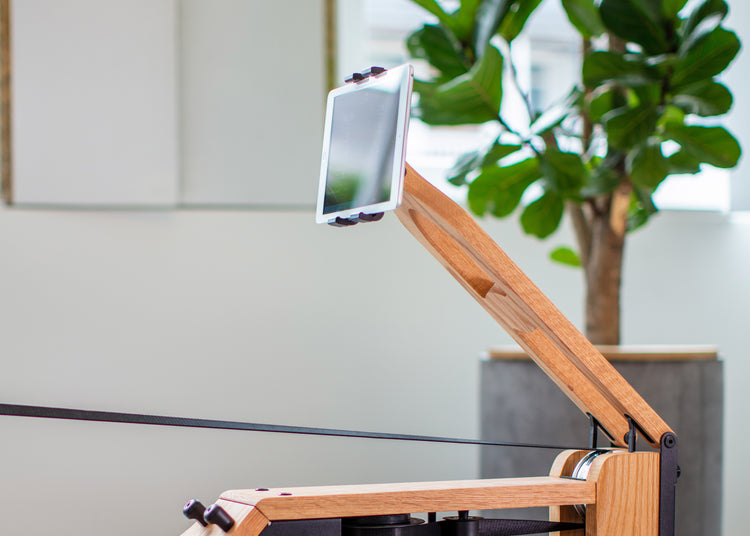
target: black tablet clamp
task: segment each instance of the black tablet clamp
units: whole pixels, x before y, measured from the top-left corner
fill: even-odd
[[[360,73],[357,72],[353,73],[351,77],[345,80],[346,83],[357,83],[361,82],[370,77],[377,76],[381,75],[387,71],[384,67],[373,66]]]
[[[336,227],[346,227],[354,225],[361,222],[373,222],[381,220],[384,215],[383,211],[378,213],[371,214],[359,213],[358,215],[354,215],[347,218],[338,217],[334,220],[327,223],[330,225]]]
[[[328,224],[335,227],[345,227],[352,226],[361,222],[373,222],[382,220],[384,213],[380,213],[368,214],[363,213],[345,218],[338,217]],[[384,67],[373,66],[363,71],[353,73],[351,77],[346,79],[344,83],[359,83],[371,77],[379,76],[388,71]]]

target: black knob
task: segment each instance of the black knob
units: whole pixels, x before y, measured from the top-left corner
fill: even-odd
[[[216,504],[212,504],[204,511],[204,520],[211,524],[215,524],[221,528],[224,532],[228,532],[234,525],[234,521],[222,507]]]
[[[192,499],[186,503],[183,509],[183,513],[188,519],[195,520],[202,524],[203,526],[207,526],[207,524],[203,517],[204,513],[206,509],[204,505],[199,501],[195,499]]]

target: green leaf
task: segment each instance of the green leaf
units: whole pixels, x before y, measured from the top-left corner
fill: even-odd
[[[563,197],[573,197],[577,195],[578,191],[586,181],[587,177],[587,170],[583,163],[579,154],[559,151],[554,149],[548,149],[540,156],[542,169],[548,186],[548,190],[556,193]]]
[[[496,164],[500,159],[521,149],[521,145],[505,144],[501,144],[497,138],[486,152],[478,151],[471,151],[466,153],[460,157],[448,173],[448,182],[457,186],[461,186],[466,184],[466,177],[470,172],[479,167],[486,167]]]
[[[610,89],[597,94],[588,102],[588,116],[592,123],[598,122],[602,117],[604,115],[614,109],[623,105],[623,103],[619,103],[616,106],[614,102],[615,91]]]
[[[502,94],[502,82],[503,60],[499,51],[493,46],[488,46],[480,61],[473,66],[470,71],[444,84],[432,84],[415,81],[414,89],[420,94],[419,107],[421,118],[425,123],[436,125],[476,124],[498,119]]]
[[[668,123],[678,123],[683,124],[685,119],[685,111],[681,108],[674,105],[668,105],[663,108],[662,113],[657,122],[657,128],[662,127]]]
[[[460,46],[452,39],[443,26],[432,25],[426,24],[420,29],[411,34],[407,40],[407,47],[412,57],[426,60],[442,74],[443,78],[449,80],[466,73],[469,68]]]
[[[583,95],[582,91],[576,87],[563,99],[553,104],[533,121],[530,127],[531,133],[535,135],[541,135],[560,125],[565,119],[572,115],[578,115]]]
[[[635,188],[632,196],[631,205],[626,226],[628,231],[634,230],[644,225],[652,215],[659,211],[653,202],[650,191],[644,191],[638,188]]]
[[[725,114],[731,109],[733,101],[733,97],[730,91],[722,84],[711,80],[707,80],[683,88],[680,92],[673,97],[672,103],[688,114],[694,114],[705,117]]]
[[[680,12],[687,2],[687,0],[662,0],[662,13],[665,17],[669,19],[673,19],[677,17],[678,13]]]
[[[561,264],[573,267],[581,267],[582,264],[579,255],[575,251],[568,247],[558,247],[550,253],[550,259]]]
[[[495,217],[505,217],[514,211],[527,187],[540,178],[541,174],[537,159],[532,157],[512,165],[502,167],[496,166],[490,166],[483,168],[481,174],[470,184],[467,198],[470,209],[476,214],[481,216],[489,210]]]
[[[603,51],[596,51],[586,56],[583,63],[582,71],[584,83],[591,88],[606,82],[617,82],[629,86],[635,86],[645,84],[652,84],[660,79],[658,71],[642,62],[615,52]]]
[[[675,141],[683,148],[701,161],[720,168],[730,168],[736,165],[741,154],[741,149],[736,139],[723,127],[690,126],[673,123],[667,123],[664,127],[666,137]]]
[[[484,167],[495,164],[501,159],[521,149],[523,146],[516,144],[503,144],[498,141],[500,140],[495,140],[495,141],[482,160],[482,166]]]
[[[475,23],[478,10],[482,3],[482,0],[462,0],[458,8],[454,14],[456,27],[455,30],[457,38],[464,43],[472,33]]]
[[[620,152],[615,151],[610,151],[608,155],[603,159],[592,159],[592,169],[588,176],[587,181],[582,187],[580,191],[581,198],[589,198],[609,193],[615,190],[622,180],[621,174],[616,170],[621,164],[623,159]]]
[[[481,55],[492,37],[497,33],[502,23],[513,5],[513,0],[485,0],[480,7],[475,21],[474,36],[473,42],[477,55]]]
[[[456,22],[452,15],[445,12],[440,5],[437,0],[413,0],[413,2],[417,4],[435,16],[436,16],[439,21],[452,31],[454,31],[456,27]]]
[[[661,9],[661,0],[601,0],[600,11],[602,21],[607,28],[617,36],[627,41],[631,41],[640,45],[650,54],[657,54],[669,52],[673,45],[673,39],[668,38],[673,32],[672,23],[663,17]]]
[[[656,109],[652,107],[637,107],[637,108],[622,110],[615,110],[604,117],[609,144],[617,148],[627,150],[631,147],[645,141],[652,133],[656,126],[656,122],[658,117]]]
[[[647,85],[641,85],[631,88],[630,93],[636,97],[636,106],[659,106],[662,102],[661,86],[658,84],[649,84]]]
[[[683,149],[681,149],[674,153],[667,158],[670,174],[694,174],[700,172],[700,167],[701,161],[689,152]]]
[[[571,23],[579,32],[584,37],[598,36],[606,31],[601,19],[595,0],[562,0],[562,5],[566,12],[567,16]]]
[[[466,184],[466,176],[480,164],[482,154],[478,151],[471,151],[462,155],[448,172],[447,177],[448,182],[456,186],[462,186]]]
[[[740,42],[735,33],[719,27],[697,41],[695,45],[675,64],[675,72],[672,78],[672,88],[678,88],[709,79],[723,71],[731,62],[737,54],[740,48]]]
[[[709,32],[719,26],[728,13],[728,6],[724,0],[704,0],[702,3],[696,4],[690,12],[689,16],[680,29],[683,38],[695,37]]]
[[[558,227],[561,221],[564,209],[563,199],[554,192],[545,192],[540,198],[525,207],[520,218],[523,230],[527,233],[542,239],[547,237],[553,233]]]
[[[620,91],[615,89],[605,89],[607,90],[596,92],[588,104],[588,111],[589,119],[595,123],[600,121],[604,115],[617,108],[623,107],[626,102]]]
[[[634,184],[643,188],[653,191],[669,174],[669,164],[662,152],[660,143],[649,143],[644,146],[637,148],[632,159],[630,159],[629,172],[630,178]]]
[[[541,0],[515,0],[512,5],[510,10],[506,15],[500,26],[499,33],[509,43],[519,35],[523,29],[527,21],[530,16],[541,2]]]

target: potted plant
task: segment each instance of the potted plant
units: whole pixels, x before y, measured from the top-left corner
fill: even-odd
[[[426,24],[410,35],[406,44],[412,57],[429,62],[434,75],[431,79],[415,81],[416,115],[429,125],[499,124],[501,134],[492,143],[462,156],[450,172],[449,182],[468,187],[468,207],[478,216],[489,214],[502,218],[519,211],[523,231],[544,240],[557,230],[565,212],[574,226],[577,248],[558,248],[550,254],[554,260],[582,267],[585,279],[586,336],[597,345],[615,345],[620,343],[620,294],[623,252],[628,233],[644,225],[657,211],[651,195],[672,174],[695,174],[703,164],[729,169],[737,164],[742,150],[734,137],[715,119],[731,109],[732,93],[716,79],[728,66],[740,49],[738,36],[721,25],[729,9],[724,0],[707,0],[689,3],[685,0],[561,0],[568,18],[582,38],[582,78],[565,99],[540,112],[533,109],[528,91],[521,89],[510,53],[514,42],[541,0],[462,0],[453,12],[445,11],[436,0],[412,0],[437,17],[438,24]],[[504,75],[520,91],[526,106],[526,121],[511,125],[502,114]],[[525,202],[532,186],[539,193],[534,200]]]
[[[495,122],[500,133],[492,143],[461,156],[449,174],[449,182],[467,188],[468,207],[478,216],[489,214],[502,218],[518,212],[524,232],[544,240],[555,232],[566,213],[578,240],[575,248],[558,248],[551,253],[553,260],[581,267],[585,278],[586,334],[595,345],[620,344],[620,295],[623,253],[628,233],[644,225],[657,211],[652,194],[672,174],[695,174],[705,165],[731,169],[742,154],[738,142],[717,120],[732,107],[732,93],[716,78],[729,66],[741,47],[737,35],[721,26],[729,8],[724,0],[560,0],[568,18],[581,37],[581,80],[561,101],[542,111],[533,109],[529,93],[520,85],[512,57],[514,42],[542,0],[461,0],[449,12],[436,0],[412,0],[437,17],[437,24],[426,24],[410,35],[406,44],[412,57],[430,63],[432,78],[414,81],[418,102],[414,114],[429,125],[462,125]],[[720,361],[671,363],[636,356],[642,362],[614,364],[664,418],[686,430],[689,441],[679,447],[684,470],[678,494],[677,521],[680,535],[720,532],[721,455],[704,447],[721,435],[722,377]],[[580,444],[585,428],[579,411],[529,362],[486,362],[482,369],[482,434],[485,439],[536,440],[535,431],[544,429],[546,438],[564,444]],[[482,451],[482,476],[516,476],[544,471],[551,459],[528,451],[502,452]],[[525,120],[512,122],[501,112],[511,83],[526,105]],[[675,403],[675,394],[663,388],[665,376],[681,394],[681,403]],[[511,439],[498,430],[512,431]]]

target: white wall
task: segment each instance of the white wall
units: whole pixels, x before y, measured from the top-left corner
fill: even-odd
[[[305,425],[471,437],[477,436],[477,356],[485,347],[510,341],[392,217],[379,224],[341,230],[313,225],[312,213],[214,212],[43,212],[3,209],[0,213],[0,317],[3,369],[0,384],[3,402]],[[208,501],[224,489],[276,485],[468,478],[476,476],[477,453],[473,448],[388,443],[369,441],[0,418],[3,430],[0,502],[15,515],[5,520],[9,533],[20,533],[26,519],[39,513],[30,534],[44,534],[62,523],[84,523],[77,533],[95,535],[105,523],[109,535],[131,534],[143,523],[156,534],[179,534],[185,525],[178,510],[193,495]],[[727,372],[725,534],[736,534],[744,519],[741,499],[748,474],[742,451],[749,428],[744,388],[750,378],[746,346],[750,224],[708,214],[664,214],[645,231],[634,236],[628,255],[625,338],[626,343],[714,343],[720,345]],[[514,222],[487,222],[491,233],[573,320],[580,320],[578,273],[542,261],[547,248],[520,236]]]
[[[62,211],[0,208],[0,402],[292,424],[472,437],[477,437],[478,354],[489,346],[511,341],[394,219],[344,230],[314,225],[312,211],[114,211]],[[475,478],[478,458],[475,448],[373,441],[35,420],[0,417],[0,502],[5,510],[2,533],[35,535],[74,532],[80,535],[180,534],[188,524],[179,511],[189,497],[210,501],[224,489],[263,486]],[[626,258],[625,343],[717,343],[726,362],[725,535],[743,533],[745,484],[750,473],[742,451],[750,431],[745,390],[750,378],[747,341],[750,259],[750,220],[702,213],[665,213],[633,237]],[[581,320],[580,274],[546,262],[546,252],[556,245],[523,238],[515,222],[488,221],[485,226],[504,248],[576,324]]]
[[[734,91],[734,104],[729,119],[730,128],[744,140],[750,139],[750,123],[746,120],[750,113],[750,100],[743,97],[742,88],[746,87],[750,73],[750,56],[746,51],[750,37],[750,3],[739,0],[729,0],[730,9],[726,24],[730,28],[736,31],[743,42],[743,49],[728,70],[723,81]],[[750,162],[749,158],[743,158],[733,176],[741,178],[732,182],[732,208],[736,210],[750,211],[750,181],[741,179],[750,174]],[[745,149],[747,152],[749,143],[745,140]]]
[[[192,206],[281,204],[291,206],[309,203],[316,198],[315,177],[318,171],[322,133],[317,123],[323,118],[326,95],[323,0],[293,0],[280,9],[279,3],[253,0],[179,0],[180,56],[181,202]],[[281,150],[286,156],[282,161],[276,156]],[[283,173],[278,173],[283,160]]]
[[[323,0],[296,0],[282,10],[274,3],[245,0],[67,0],[27,0],[13,3],[10,13],[12,81],[13,203],[26,206],[153,206],[167,208],[179,205],[219,206],[306,205],[314,201],[322,135],[319,123],[324,114],[326,86]],[[279,152],[284,154],[284,172],[279,173]]]
[[[12,3],[10,10],[12,85],[13,198],[15,203],[29,204],[118,205],[175,205],[178,187],[176,76],[176,4],[174,0],[26,0]]]

